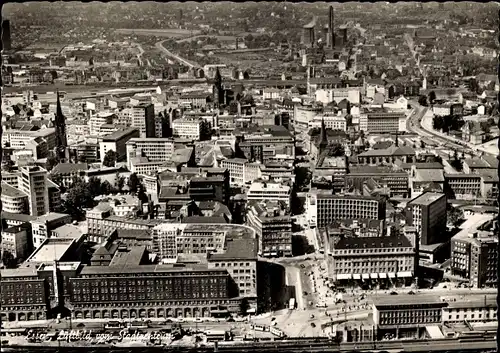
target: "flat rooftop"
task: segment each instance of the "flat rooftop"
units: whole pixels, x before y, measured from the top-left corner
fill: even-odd
[[[28,197],[28,195],[3,181],[1,183],[1,189],[2,195],[13,198],[26,197]]]
[[[146,246],[134,246],[124,249],[118,248],[113,257],[109,266],[135,266],[140,265],[146,251]]]
[[[207,268],[206,264],[191,264],[188,266],[180,266],[173,264],[162,264],[160,265],[149,265],[127,266],[84,266],[80,273],[82,276],[101,275],[131,275],[139,273],[177,273],[182,276],[187,272],[213,272],[214,274],[227,275],[227,270],[209,269]]]
[[[61,238],[49,238],[38,248],[35,251],[27,260],[27,262],[43,263],[56,261],[60,261],[67,252],[75,239]]]
[[[425,205],[427,206],[433,203],[443,197],[445,197],[445,195],[441,193],[437,193],[427,192],[421,195],[420,195],[414,199],[409,202],[410,205]]]
[[[376,307],[389,306],[405,305],[432,304],[440,304],[445,307],[448,304],[441,300],[439,296],[433,295],[420,295],[388,295],[374,298],[373,303]]]
[[[469,218],[460,226],[461,230],[451,239],[460,240],[467,240],[474,241],[475,238],[468,237],[469,235],[477,230],[481,226],[487,222],[496,218],[497,215],[492,213],[484,214],[477,214],[477,213],[467,217]]]

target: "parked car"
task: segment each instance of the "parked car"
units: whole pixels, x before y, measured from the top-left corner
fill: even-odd
[[[398,295],[398,293],[394,291],[393,291],[389,294],[392,295]]]

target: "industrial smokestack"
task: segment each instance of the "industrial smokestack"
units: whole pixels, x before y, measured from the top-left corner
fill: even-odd
[[[333,48],[335,47],[335,39],[334,20],[334,15],[333,6],[330,6],[329,11],[329,21],[328,25],[329,27],[330,43],[330,47]]]

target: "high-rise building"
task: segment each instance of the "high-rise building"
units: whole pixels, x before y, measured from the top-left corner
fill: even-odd
[[[47,170],[44,169],[38,166],[28,166],[20,168],[21,176],[19,184],[18,182],[19,190],[28,195],[28,206],[30,215],[35,216],[40,216],[49,212],[49,201],[47,179]]]
[[[292,256],[292,220],[288,210],[281,205],[280,202],[250,201],[247,216],[248,225],[255,229],[257,235],[259,246],[259,254],[262,256]]]
[[[11,37],[10,24],[10,20],[8,20],[2,19],[2,39],[3,49],[6,50],[10,50],[11,48]]]
[[[156,135],[156,121],[154,108],[153,104],[142,103],[137,105],[132,108],[132,117],[131,126],[139,129],[141,137],[150,138],[154,138]]]
[[[420,234],[420,240],[419,244],[424,245],[429,245],[446,242],[448,239],[442,237],[446,232],[447,217],[446,208],[447,206],[445,194],[427,192],[410,201],[408,204],[406,213],[408,225],[416,227],[417,234]]]

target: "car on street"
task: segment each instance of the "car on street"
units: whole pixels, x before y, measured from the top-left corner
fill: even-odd
[[[394,291],[393,291],[389,294],[392,295],[398,295],[398,293]]]

